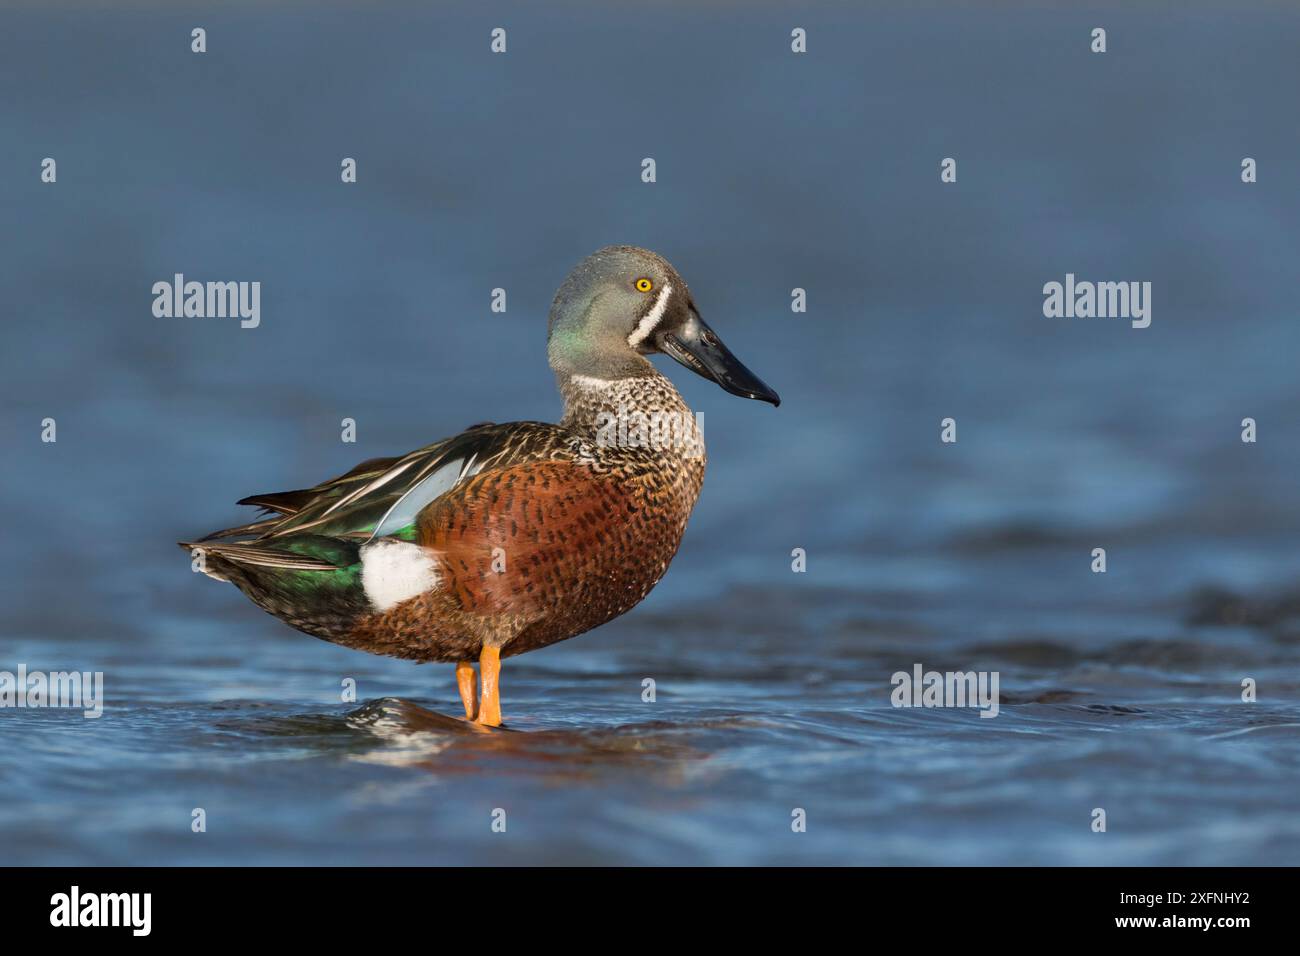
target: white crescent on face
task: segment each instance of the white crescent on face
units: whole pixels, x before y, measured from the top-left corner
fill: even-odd
[[[661,290],[651,309],[641,320],[627,339],[628,345],[636,350],[654,330],[663,316],[672,292],[672,284],[666,284]]]

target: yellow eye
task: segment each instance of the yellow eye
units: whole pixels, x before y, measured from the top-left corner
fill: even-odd
[[[653,288],[653,283],[651,279],[643,277],[636,280],[635,287],[639,292],[645,293],[650,292]]]

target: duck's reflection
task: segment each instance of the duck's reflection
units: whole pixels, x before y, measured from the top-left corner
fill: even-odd
[[[485,773],[538,775],[560,782],[594,779],[613,769],[624,771],[631,765],[652,769],[659,783],[683,783],[707,754],[681,742],[681,727],[661,721],[618,727],[539,730],[524,732],[507,727],[491,728],[434,711],[400,698],[384,698],[367,703],[343,717],[349,727],[374,736],[378,745],[349,755],[348,759],[370,764],[419,768],[435,774],[476,774]]]

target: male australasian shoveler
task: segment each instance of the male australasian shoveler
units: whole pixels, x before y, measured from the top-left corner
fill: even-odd
[[[181,545],[196,550],[207,575],[236,584],[256,605],[308,634],[352,648],[418,661],[453,662],[467,718],[492,727],[501,724],[498,684],[500,659],[574,637],[631,609],[651,591],[673,558],[701,487],[706,460],[696,419],[675,388],[644,356],[661,352],[736,395],[779,404],[779,396],[736,359],[700,317],[684,280],[665,259],[643,248],[605,247],[577,265],[560,287],[549,314],[548,355],[565,403],[561,423],[483,424],[400,457],[367,460],[345,474],[304,490],[254,495],[239,503],[263,507],[271,516]],[[481,696],[477,692],[471,660],[480,662]]]

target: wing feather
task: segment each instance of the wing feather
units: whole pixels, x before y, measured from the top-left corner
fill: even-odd
[[[250,496],[241,502],[281,512],[264,519],[214,533],[207,538],[251,535],[258,542],[306,532],[341,538],[369,538],[392,535],[412,526],[421,510],[472,476],[488,470],[552,458],[571,458],[573,453],[568,436],[555,425],[535,422],[519,422],[499,425],[479,424],[457,435],[397,457],[371,459],[338,476],[306,490]]]

